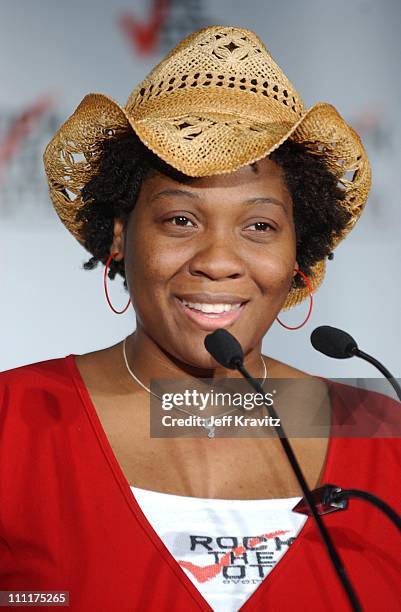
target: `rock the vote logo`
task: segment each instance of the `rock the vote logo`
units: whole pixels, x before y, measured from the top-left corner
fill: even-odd
[[[211,537],[203,535],[189,535],[189,551],[191,555],[196,554],[203,563],[199,564],[183,560],[178,560],[179,565],[190,573],[197,582],[204,583],[218,578],[226,583],[242,580],[251,580],[258,582],[262,580],[274,566],[277,561],[293,542],[296,537],[290,537],[289,530],[279,530],[263,534],[259,536],[241,537],[222,536],[218,537]],[[180,551],[175,551],[179,556]]]

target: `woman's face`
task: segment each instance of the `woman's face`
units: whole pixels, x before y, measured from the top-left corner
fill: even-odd
[[[145,180],[127,226],[124,249],[126,277],[138,324],[162,349],[183,362],[202,368],[213,368],[216,364],[204,347],[204,337],[216,328],[226,328],[240,341],[246,355],[256,348],[276,317],[288,294],[296,265],[295,238],[291,196],[286,186],[281,168],[268,158],[229,174],[194,179],[184,185],[156,172]]]

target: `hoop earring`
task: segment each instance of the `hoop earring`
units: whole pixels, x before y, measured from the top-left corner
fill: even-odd
[[[278,317],[276,317],[276,319],[280,325],[281,325],[285,328],[291,330],[295,330],[299,329],[306,324],[310,317],[312,311],[313,303],[312,289],[311,284],[308,278],[301,270],[297,269],[296,272],[300,274],[305,281],[307,285],[309,292],[310,302],[308,311],[307,315],[305,319],[300,325],[292,327],[285,324],[280,321]]]
[[[123,314],[128,308],[131,302],[130,298],[126,306],[123,310],[119,311],[116,310],[111,303],[110,299],[109,298],[107,287],[107,272],[111,261],[117,254],[118,256],[118,252],[114,252],[116,253],[111,254],[107,260],[105,267],[104,274],[104,288],[106,296],[107,301],[110,307],[113,311],[114,313],[119,314]]]

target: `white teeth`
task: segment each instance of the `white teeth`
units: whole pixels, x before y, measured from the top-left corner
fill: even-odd
[[[201,311],[205,313],[213,313],[217,314],[230,311],[239,309],[242,303],[232,304],[226,304],[222,303],[218,304],[202,303],[191,303],[181,298],[182,303],[188,307],[192,309]]]

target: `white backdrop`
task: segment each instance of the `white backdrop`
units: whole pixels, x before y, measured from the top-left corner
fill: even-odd
[[[397,0],[338,0],[334,3],[315,0],[268,2],[172,0],[157,46],[141,55],[136,41],[124,34],[120,21],[128,16],[147,24],[154,2],[149,0],[102,0],[58,2],[51,0],[21,1],[14,3],[0,0],[0,197],[1,291],[0,310],[1,340],[0,371],[23,364],[74,353],[82,353],[113,345],[136,327],[133,309],[118,317],[106,305],[102,284],[103,265],[93,271],[84,271],[81,264],[90,257],[59,222],[47,195],[41,156],[49,138],[89,91],[102,92],[124,104],[128,95],[171,44],[194,29],[211,24],[241,25],[257,32],[300,93],[307,106],[319,101],[331,102],[360,133],[370,156],[373,172],[373,190],[363,216],[348,238],[336,250],[323,286],[315,295],[315,306],[310,323],[299,331],[288,331],[275,324],[263,340],[264,352],[302,369],[328,377],[377,376],[372,367],[357,360],[333,361],[315,352],[308,339],[313,328],[324,323],[341,327],[353,334],[362,349],[379,357],[398,378],[401,374],[399,355],[400,267],[401,260],[400,111],[401,3]],[[281,316],[292,325],[305,318],[306,303]],[[114,304],[125,304],[127,298],[119,278],[110,289]],[[45,110],[35,112],[35,107],[46,95]]]

